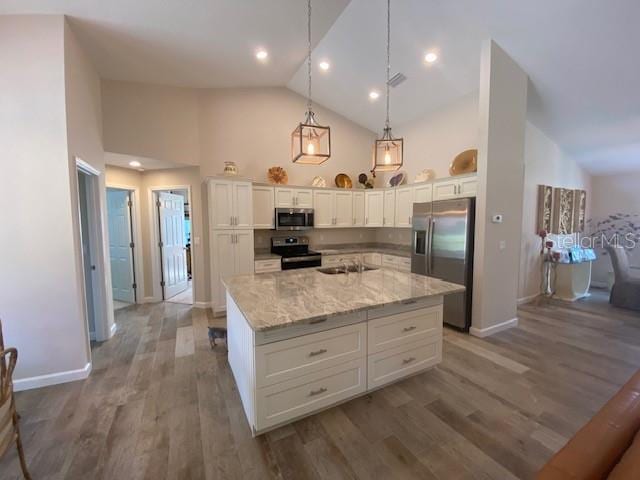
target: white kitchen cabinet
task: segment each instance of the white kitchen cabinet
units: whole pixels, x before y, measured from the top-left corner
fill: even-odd
[[[271,259],[254,260],[254,269],[255,273],[271,273],[281,271],[281,258],[269,258]]]
[[[222,283],[223,279],[231,276],[250,273],[254,273],[254,239],[253,230],[235,230],[224,229],[211,231],[211,266],[212,278],[211,293],[214,312],[224,311],[226,304],[226,289]]]
[[[382,266],[382,254],[375,252],[370,252],[362,254],[362,264],[374,267],[378,267]]]
[[[381,263],[383,267],[397,270],[405,272],[411,272],[411,259],[407,257],[402,257],[394,255],[384,254],[381,257]]]
[[[419,184],[414,187],[414,203],[422,203],[431,202],[433,199],[433,188],[432,184]]]
[[[395,227],[395,213],[396,193],[396,189],[389,189],[384,191],[383,214],[383,227]]]
[[[370,227],[379,227],[383,226],[384,216],[384,191],[378,190],[370,190],[365,192],[365,226]]]
[[[210,227],[214,229],[248,229],[253,228],[253,208],[252,193],[253,189],[250,182],[219,179],[211,179],[208,185],[210,220]]]
[[[365,225],[365,191],[360,191],[358,192],[353,192],[353,204],[352,208],[353,218],[353,226],[357,227],[361,227]]]
[[[353,223],[353,195],[351,191],[334,191],[334,227],[351,227]]]
[[[275,187],[275,202],[277,208],[313,208],[313,190],[304,188],[290,187]]]
[[[412,227],[412,219],[414,196],[415,192],[413,187],[409,186],[405,187],[401,187],[396,190],[395,209],[395,226],[401,228]]]
[[[314,196],[314,228],[331,228],[334,224],[334,192],[327,190],[315,190],[313,194]]]
[[[253,190],[252,194],[253,198],[253,223],[255,229],[271,229],[275,228],[275,198],[274,187],[266,186],[253,186]]]
[[[477,176],[466,176],[468,177],[456,178],[451,178],[443,181],[435,182],[433,185],[433,200],[443,200],[455,198],[470,197],[476,196],[477,190]]]

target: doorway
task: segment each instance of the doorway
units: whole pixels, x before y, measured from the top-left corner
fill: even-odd
[[[162,301],[192,305],[193,300],[191,235],[191,217],[190,186],[165,188],[152,188],[154,227],[155,241],[157,257],[155,262],[159,274],[154,276],[159,282]]]
[[[134,212],[133,208],[134,192],[130,190],[107,187],[107,209],[109,240],[109,249],[111,270],[112,292],[114,303],[114,310],[119,310],[138,302],[136,271],[135,266],[136,262],[134,232]]]

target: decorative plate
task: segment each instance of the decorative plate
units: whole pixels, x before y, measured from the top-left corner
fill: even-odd
[[[351,189],[353,185],[351,179],[347,174],[341,173],[335,177],[335,183],[337,187],[342,188],[346,188]]]
[[[456,156],[450,166],[449,171],[450,175],[453,176],[469,173],[476,172],[477,170],[477,149],[471,149],[462,152]]]
[[[432,180],[435,178],[435,171],[432,169],[425,169],[423,170],[417,174],[414,180],[414,183],[417,183]]]
[[[388,182],[388,186],[391,187],[395,187],[400,185],[406,182],[406,172],[404,171],[400,171],[398,172],[397,172],[389,178]]]
[[[322,177],[320,176],[316,176],[313,178],[312,185],[314,187],[321,187],[323,188],[327,186],[326,180]]]
[[[278,166],[275,166],[268,169],[268,179],[270,183],[275,184],[279,184],[286,185],[288,182],[288,174],[283,168]]]

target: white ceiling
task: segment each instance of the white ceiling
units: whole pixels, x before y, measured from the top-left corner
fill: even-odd
[[[179,164],[172,162],[150,158],[109,152],[104,152],[104,159],[106,164],[129,169],[138,170],[148,170],[167,169],[189,167],[189,165]],[[141,165],[141,167],[132,167],[129,163],[132,161],[138,161]]]
[[[640,62],[636,51],[640,43],[640,0],[538,0],[531,2],[508,0],[393,0],[392,5],[392,73],[402,71],[409,79],[392,92],[391,121],[396,125],[432,111],[478,88],[480,43],[492,36],[530,75],[530,119],[593,173],[640,168]],[[285,85],[305,94],[306,1],[298,0],[221,0],[184,3],[176,1],[78,0],[0,0],[0,13],[63,13],[71,16],[70,23],[104,78],[200,87]],[[314,100],[377,132],[384,119],[384,97],[371,104],[366,95],[372,87],[383,93],[385,52],[385,0],[315,0],[314,9]],[[425,51],[437,48],[441,59],[429,68],[421,61]],[[253,53],[260,45],[268,49],[271,56],[267,65],[256,63]],[[329,59],[332,68],[323,74],[315,66],[320,59]]]

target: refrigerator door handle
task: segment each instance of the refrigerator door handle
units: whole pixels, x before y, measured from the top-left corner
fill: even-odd
[[[427,271],[430,275],[433,271],[433,251],[432,253],[433,245],[433,239],[436,222],[435,219],[431,218],[429,224],[429,253],[427,263],[428,261],[427,267]]]

